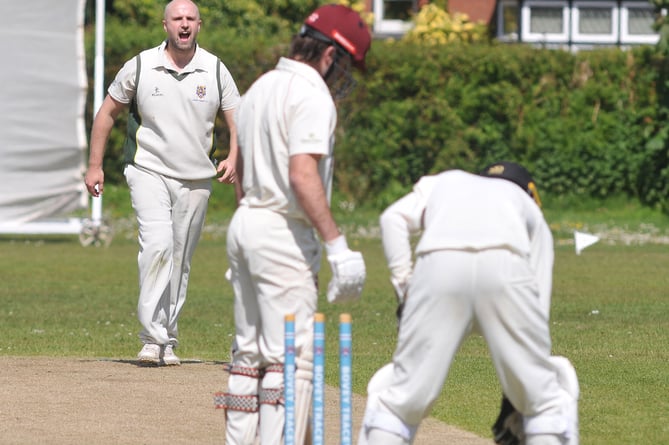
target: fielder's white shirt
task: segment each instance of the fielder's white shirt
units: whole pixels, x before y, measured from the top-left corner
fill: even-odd
[[[237,87],[231,75],[225,66],[216,56],[197,46],[194,56],[188,65],[180,71],[173,66],[165,53],[166,41],[159,46],[142,52],[138,86],[136,84],[137,60],[133,58],[125,63],[108,89],[110,96],[119,102],[129,105],[135,98],[137,107],[131,107],[128,123],[129,129],[125,150],[126,161],[160,174],[183,180],[195,180],[215,177],[216,171],[210,157],[213,152],[215,119],[219,110],[224,111],[236,108],[240,99]],[[217,79],[217,64],[220,64],[220,85]]]
[[[507,249],[527,259],[536,275],[544,310],[549,311],[553,261],[554,256],[552,235],[540,209],[533,199],[517,185],[505,179],[484,177],[458,170],[451,170],[436,175],[422,177],[415,185],[412,191],[386,209],[381,216],[380,221],[384,250],[393,279],[402,284],[409,279],[412,270],[411,235],[422,233],[415,250],[417,256],[437,250],[458,250],[477,251],[489,249]]]
[[[236,121],[239,148],[244,164],[242,186],[245,194],[239,205],[269,209],[293,218],[307,220],[289,184],[289,157],[298,154],[321,154],[318,169],[329,201],[332,187],[334,133],[337,118],[335,105],[327,85],[319,73],[307,64],[286,58],[281,58],[276,67],[259,78],[244,95],[236,113]]]

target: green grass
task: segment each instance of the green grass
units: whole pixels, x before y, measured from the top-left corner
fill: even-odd
[[[669,300],[666,293],[669,288],[669,246],[661,244],[626,245],[620,242],[600,242],[575,256],[573,245],[568,243],[572,230],[587,227],[642,229],[651,223],[656,233],[664,233],[669,225],[663,215],[619,202],[618,206],[594,206],[572,213],[555,208],[545,212],[556,233],[556,256],[551,324],[554,353],[569,357],[577,369],[581,387],[580,411],[582,444],[669,444]],[[116,234],[111,246],[82,248],[75,237],[0,237],[0,332],[0,355],[133,358],[138,350],[136,244],[131,226]],[[354,363],[354,391],[362,395],[372,373],[390,359],[396,340],[395,302],[378,238],[349,238],[353,248],[363,250],[368,268],[368,279],[362,300],[353,304],[329,305],[321,295],[320,308],[326,315],[327,383],[337,385],[337,345],[338,313],[349,312],[353,315]],[[210,230],[205,235],[194,257],[189,297],[180,322],[181,357],[216,361],[227,360],[233,331],[232,292],[223,275],[227,267],[223,230]],[[441,396],[432,412],[435,418],[490,438],[490,427],[497,414],[500,391],[485,343],[479,336],[471,336],[458,353]],[[232,210],[227,190],[216,189],[207,226],[224,225]],[[122,218],[134,220],[123,205],[114,206],[114,200],[126,200],[125,190],[107,188],[106,211],[113,222]],[[370,211],[356,213],[356,218],[346,218],[352,212],[338,208],[337,218],[359,227],[374,226],[376,215]],[[320,280],[324,284],[330,275],[326,265]]]

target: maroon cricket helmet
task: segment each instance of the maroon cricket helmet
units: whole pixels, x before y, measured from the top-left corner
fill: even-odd
[[[333,41],[350,54],[353,60],[353,65],[361,69],[365,69],[365,57],[371,45],[371,34],[367,26],[358,13],[352,9],[343,5],[329,4],[320,7],[313,11],[307,18],[304,23],[305,26],[312,28]]]

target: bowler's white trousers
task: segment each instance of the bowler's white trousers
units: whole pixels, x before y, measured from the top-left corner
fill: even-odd
[[[163,176],[133,165],[127,165],[124,172],[129,187],[132,205],[137,217],[139,248],[138,258],[139,284],[138,318],[143,328],[138,336],[143,343],[168,344],[178,345],[178,318],[186,299],[192,257],[199,240],[204,223],[211,189],[211,179],[193,181],[181,180]]]
[[[406,439],[397,443],[410,443],[420,422],[427,416],[440,393],[455,355],[472,328],[479,330],[488,344],[492,360],[500,381],[503,392],[526,418],[538,416],[550,421],[565,418],[567,406],[565,391],[560,388],[554,366],[550,363],[551,347],[548,318],[538,296],[537,284],[526,260],[508,250],[495,249],[479,251],[441,250],[421,255],[417,259],[401,321],[397,348],[393,357],[392,383],[378,394],[378,406],[367,406],[366,417],[378,412],[377,422],[386,423],[387,429],[381,428],[376,436],[381,438],[385,431],[395,430]]]

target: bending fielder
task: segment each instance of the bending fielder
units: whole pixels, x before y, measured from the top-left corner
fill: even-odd
[[[501,444],[554,445],[578,445],[578,382],[574,368],[565,357],[551,357],[551,343],[548,325],[554,252],[552,235],[540,209],[540,200],[531,176],[522,166],[507,161],[488,166],[480,176],[456,170],[421,178],[410,193],[390,206],[381,216],[382,243],[402,310],[397,347],[392,362],[379,370],[369,383],[367,404],[358,444],[406,445],[413,442],[419,424],[429,413],[444,384],[452,361],[461,344],[473,328],[480,331],[487,343],[506,400],[500,417],[493,428],[496,442]],[[412,265],[410,236],[423,230],[415,250],[416,264]]]

